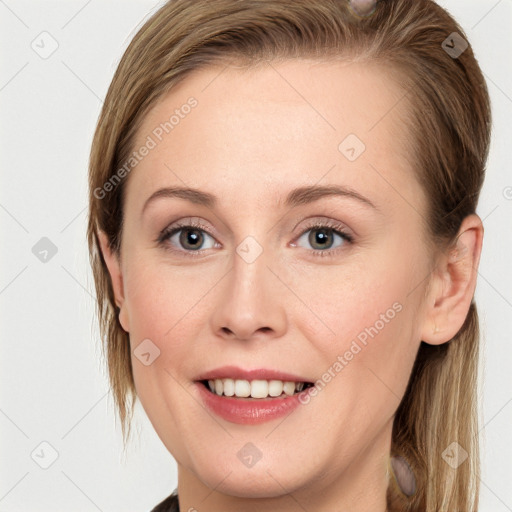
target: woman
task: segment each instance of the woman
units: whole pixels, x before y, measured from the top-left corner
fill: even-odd
[[[159,437],[178,463],[178,488],[153,511],[307,510],[316,511],[477,511],[479,466],[477,407],[478,318],[473,298],[483,235],[482,223],[475,213],[489,148],[491,115],[487,86],[464,32],[446,11],[431,0],[382,0],[376,3],[338,0],[177,0],[166,3],[137,33],[120,62],[107,95],[94,138],[90,163],[90,210],[88,236],[110,378],[126,441],[134,401],[138,396]]]

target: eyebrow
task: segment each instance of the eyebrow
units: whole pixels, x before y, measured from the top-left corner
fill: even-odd
[[[289,192],[284,202],[284,206],[290,208],[311,203],[325,197],[334,196],[344,197],[354,199],[374,209],[379,210],[369,199],[349,188],[336,185],[330,185],[328,186],[306,186],[297,188]],[[156,191],[146,200],[142,210],[142,214],[149,204],[155,200],[161,198],[178,198],[186,200],[192,203],[205,206],[210,209],[215,208],[218,204],[218,198],[213,194],[193,188],[185,187],[166,187]]]

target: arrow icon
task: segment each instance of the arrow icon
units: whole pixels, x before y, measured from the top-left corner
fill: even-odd
[[[239,459],[246,467],[251,468],[262,458],[262,453],[254,444],[249,442],[244,445],[241,450],[237,451],[237,456]]]
[[[366,147],[362,140],[356,135],[352,133],[347,135],[343,141],[339,144],[338,149],[343,156],[349,161],[353,162],[365,151]]]
[[[31,43],[31,48],[38,54],[40,58],[45,59],[49,58],[58,48],[59,44],[55,38],[47,31],[43,31],[34,38]]]
[[[143,365],[148,366],[152,364],[160,355],[160,350],[156,344],[149,339],[144,339],[134,350],[134,354],[139,360]]]
[[[59,454],[55,448],[47,441],[43,441],[36,446],[30,455],[32,459],[39,467],[43,469],[47,469],[56,461],[59,456]]]
[[[236,251],[245,262],[249,264],[253,263],[260,255],[263,251],[263,249],[259,243],[252,236],[248,236],[237,245]]]
[[[49,262],[57,253],[59,248],[55,245],[52,241],[46,237],[42,237],[32,248],[32,253],[38,258],[40,262],[45,263]]]
[[[461,464],[465,462],[469,455],[460,444],[454,442],[448,446],[444,452],[442,453],[442,457],[448,465],[454,469],[457,469]]]
[[[456,32],[452,32],[454,33],[449,34],[447,38],[442,42],[442,47],[452,58],[456,59],[468,48],[469,44],[461,35]]]

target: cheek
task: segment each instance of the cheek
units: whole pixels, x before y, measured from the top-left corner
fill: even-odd
[[[200,356],[205,360],[207,354],[202,354],[194,341],[198,339],[200,334],[207,326],[211,300],[209,292],[220,279],[214,271],[209,271],[198,266],[194,269],[169,265],[159,260],[152,260],[141,265],[142,258],[135,259],[127,274],[126,291],[127,304],[130,320],[130,340],[133,352],[142,341],[149,339],[158,348],[159,357],[148,371],[159,369],[187,368],[194,367],[195,359]]]
[[[207,290],[204,280],[191,278],[192,272],[184,272],[178,267],[173,267],[145,256],[134,258],[127,265],[125,289],[130,319],[131,332],[147,335],[151,334],[157,339],[162,339],[178,326],[180,319],[185,320],[187,313],[191,311],[200,298]]]
[[[386,408],[398,406],[406,388],[417,351],[419,347],[421,287],[411,294],[412,283],[420,282],[424,274],[409,262],[418,260],[411,254],[395,254],[391,252],[373,261],[367,260],[350,268],[329,269],[329,274],[308,277],[308,283],[315,282],[315,288],[303,286],[301,294],[310,311],[307,315],[298,315],[295,319],[300,331],[305,332],[321,352],[324,371],[321,377],[321,386],[328,383],[336,394],[357,396],[363,405],[359,411],[367,410],[378,411],[381,406]]]

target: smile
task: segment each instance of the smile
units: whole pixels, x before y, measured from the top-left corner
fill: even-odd
[[[202,381],[204,385],[207,385],[210,391],[220,396],[244,398],[264,399],[270,397],[276,398],[278,397],[293,396],[296,392],[300,392],[304,389],[312,386],[312,383],[275,380],[262,380],[258,379],[252,381],[241,379],[224,378],[222,379],[210,379],[206,381]]]
[[[206,409],[217,416],[231,423],[246,425],[254,425],[277,419],[289,415],[302,404],[308,403],[307,396],[313,383],[287,381],[237,380],[228,378],[197,381],[196,386],[201,401]],[[224,393],[233,391],[233,395],[229,396]],[[250,396],[253,394],[261,398]],[[278,396],[270,395],[271,392]],[[281,388],[281,393],[277,394]]]

